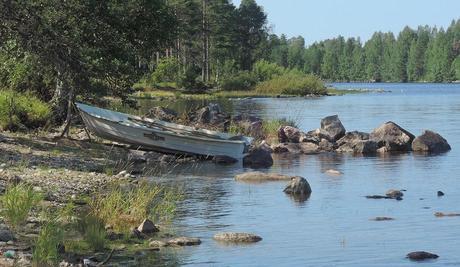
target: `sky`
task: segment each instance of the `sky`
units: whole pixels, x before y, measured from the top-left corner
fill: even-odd
[[[453,19],[460,19],[460,0],[333,0],[256,0],[258,4],[264,7],[264,11],[268,16],[268,24],[277,35],[285,34],[289,37],[300,36],[304,37],[307,45],[317,41],[323,40],[341,35],[345,37],[360,37],[362,41],[368,40],[375,31],[391,31],[397,35],[406,25],[415,28],[420,25],[438,26],[446,28]],[[234,5],[238,6],[241,0],[233,0]]]

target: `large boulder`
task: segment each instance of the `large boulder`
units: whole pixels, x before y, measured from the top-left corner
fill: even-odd
[[[154,118],[165,121],[172,121],[176,119],[177,119],[178,114],[174,110],[167,108],[158,106],[150,109],[148,113],[144,116],[151,118]]]
[[[290,126],[281,126],[278,130],[278,139],[280,143],[298,143],[305,138],[306,134],[301,131],[300,129]]]
[[[353,140],[351,141],[343,144],[335,151],[340,152],[350,153],[361,154],[371,154],[376,153],[377,149],[377,144],[375,141],[371,140]]]
[[[412,150],[414,151],[418,151],[438,153],[446,152],[450,150],[451,150],[451,148],[447,141],[440,135],[439,134],[429,130],[425,130],[423,134],[414,139],[412,143]]]
[[[256,168],[264,168],[269,167],[273,165],[273,159],[271,155],[271,151],[263,147],[258,146],[260,147],[255,147],[251,148],[246,156],[244,156],[243,161],[243,166],[247,167]]]
[[[219,104],[211,103],[206,106],[197,110],[194,115],[195,121],[199,123],[206,124],[210,123],[213,124],[218,124],[222,123],[226,122],[224,121],[230,117],[225,114],[224,114]]]
[[[340,146],[345,145],[343,144],[354,142],[356,141],[369,140],[369,134],[364,132],[354,131],[350,132],[348,132],[341,138],[337,141],[337,145]]]
[[[345,135],[346,131],[343,125],[337,115],[332,115],[334,116],[329,116],[322,119],[321,122],[321,130],[323,130],[329,137],[328,139],[331,141],[335,141],[339,139]]]
[[[292,176],[283,175],[274,173],[266,173],[255,171],[257,172],[248,172],[240,174],[235,176],[235,180],[240,181],[248,182],[252,182],[256,183],[270,181],[287,181],[291,180]]]
[[[298,176],[296,176],[291,178],[291,180],[283,191],[287,194],[298,196],[308,196],[310,195],[312,191],[310,186],[308,182],[305,178]]]
[[[383,124],[379,127],[373,130],[370,135],[370,139],[376,142],[380,151],[384,152],[397,151],[410,151],[411,149],[412,141],[414,140],[415,136],[395,123],[390,121]]]
[[[140,233],[145,234],[150,234],[154,233],[159,232],[159,229],[154,224],[151,220],[147,219],[145,219],[138,227],[137,229]]]

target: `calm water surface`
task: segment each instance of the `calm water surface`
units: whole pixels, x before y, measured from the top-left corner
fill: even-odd
[[[250,170],[237,165],[224,167],[207,163],[194,168],[185,168],[171,173],[166,179],[184,186],[187,200],[181,205],[176,226],[180,234],[202,238],[203,243],[199,246],[175,251],[171,261],[165,260],[164,264],[173,263],[184,265],[205,266],[412,266],[419,265],[404,258],[407,253],[416,250],[425,250],[439,254],[441,258],[421,265],[426,266],[460,266],[460,217],[438,218],[434,216],[435,211],[460,213],[460,85],[450,84],[334,84],[338,89],[359,88],[383,89],[391,92],[362,94],[308,99],[302,98],[233,100],[230,108],[233,113],[247,112],[266,118],[286,117],[296,120],[303,130],[319,128],[320,118],[337,113],[347,130],[370,131],[384,122],[391,120],[418,136],[425,128],[435,130],[445,137],[452,147],[452,151],[445,154],[428,156],[411,154],[364,157],[331,154],[309,155],[287,158],[277,157],[273,167],[261,171],[303,176],[307,178],[313,190],[311,197],[303,203],[295,202],[283,193],[285,182],[274,182],[261,184],[247,184],[234,181],[234,175]],[[253,232],[263,237],[262,241],[253,245],[235,246],[222,245],[213,240],[211,236],[220,231],[234,231]],[[365,199],[364,195],[381,194],[391,188],[406,189],[404,201]],[[343,172],[343,176],[333,177],[326,175],[324,171],[332,168]],[[394,221],[370,221],[377,216],[394,217]],[[445,197],[436,197],[437,190],[443,190]]]

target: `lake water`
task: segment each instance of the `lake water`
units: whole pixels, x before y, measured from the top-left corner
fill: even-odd
[[[181,205],[175,227],[179,234],[201,238],[203,243],[199,246],[172,251],[171,258],[160,262],[165,265],[172,264],[200,266],[414,266],[419,264],[405,259],[405,255],[411,251],[424,250],[436,253],[441,257],[422,266],[460,266],[460,217],[435,218],[434,212],[460,212],[460,84],[333,84],[339,89],[353,88],[382,89],[392,92],[359,94],[313,98],[259,99],[233,100],[230,106],[233,113],[246,112],[266,118],[288,117],[297,121],[302,130],[318,129],[322,117],[338,114],[347,131],[357,130],[369,132],[386,121],[393,121],[418,136],[424,129],[432,129],[446,138],[453,150],[445,154],[427,156],[414,154],[386,155],[368,157],[332,154],[304,155],[290,158],[276,157],[274,166],[261,171],[304,176],[309,182],[314,192],[306,202],[295,202],[282,192],[286,182],[274,182],[259,184],[247,184],[234,181],[234,175],[250,170],[238,165],[220,167],[210,163],[171,172],[165,179],[184,186],[187,200]],[[223,245],[213,240],[213,235],[219,231],[253,232],[264,238],[261,242],[250,245]],[[403,201],[365,199],[365,195],[383,194],[391,188],[407,190]],[[323,172],[328,169],[336,169],[344,173],[340,176],[330,177]],[[371,221],[376,216],[394,217],[395,221]],[[443,191],[445,196],[437,197],[437,190]]]

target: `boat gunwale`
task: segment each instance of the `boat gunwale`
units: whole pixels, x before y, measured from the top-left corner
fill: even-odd
[[[243,144],[247,147],[247,142],[240,140],[233,140],[219,139],[207,138],[192,136],[183,135],[183,134],[154,129],[146,126],[140,125],[133,123],[135,125],[130,125],[122,123],[125,121],[116,121],[99,115],[93,114],[90,113],[84,110],[77,106],[81,113],[82,112],[86,114],[91,117],[93,117],[114,123],[129,127],[137,128],[139,129],[155,131],[155,132],[171,136],[177,136],[183,138],[194,140],[199,140],[208,142],[210,141],[218,143],[226,143],[239,144]],[[130,115],[125,113],[119,112],[117,112],[127,115],[128,117],[132,115]]]

